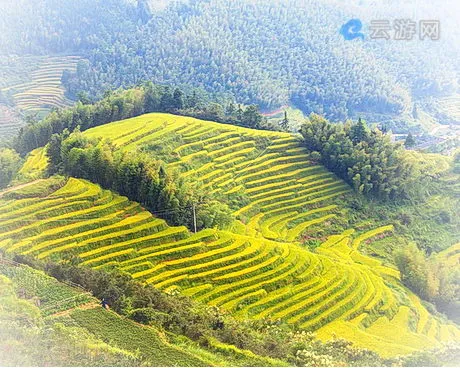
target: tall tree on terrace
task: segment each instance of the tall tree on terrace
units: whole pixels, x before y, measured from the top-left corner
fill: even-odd
[[[246,108],[246,109],[243,114],[243,123],[248,127],[258,129],[256,128],[260,128],[260,125],[262,121],[262,117],[260,114],[256,105],[251,105]]]
[[[367,141],[369,137],[369,129],[365,121],[361,118],[359,118],[357,123],[351,127],[350,132],[350,137],[352,140],[354,144],[356,144],[363,141]]]
[[[287,131],[289,128],[289,121],[287,111],[284,111],[284,117],[279,123],[280,127],[284,130]]]
[[[178,110],[182,109],[184,106],[184,95],[182,91],[178,88],[174,89],[173,98],[172,104],[173,102],[173,107]]]

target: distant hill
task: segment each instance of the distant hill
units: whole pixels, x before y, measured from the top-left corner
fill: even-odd
[[[43,183],[6,193],[0,202],[0,208],[6,217],[0,222],[0,247],[8,252],[32,255],[40,259],[73,259],[82,264],[96,268],[117,267],[139,280],[165,291],[177,290],[202,302],[218,306],[240,318],[280,320],[303,329],[317,331],[319,338],[328,339],[334,334],[389,357],[439,346],[442,341],[459,341],[460,335],[458,327],[429,313],[417,297],[401,284],[399,272],[384,255],[404,239],[392,223],[373,218],[359,219],[358,213],[351,213],[349,205],[355,198],[349,187],[321,166],[310,161],[296,136],[285,133],[265,132],[165,114],[150,114],[90,129],[83,134],[87,137],[104,137],[126,152],[141,149],[166,160],[168,169],[176,168],[183,177],[190,177],[231,205],[236,219],[226,230],[205,229],[193,235],[184,227],[171,227],[127,199],[83,180],[70,178],[62,188],[40,199]],[[399,341],[394,340],[394,331],[398,331]],[[42,156],[36,151],[32,160]],[[43,166],[36,163],[29,167]]]
[[[458,93],[459,51],[456,39],[458,33],[451,9],[457,9],[455,3],[440,7],[428,1],[417,2],[417,8],[394,1],[376,3],[365,1],[346,2],[310,0],[301,2],[290,0],[276,1],[220,0],[185,2],[112,0],[108,1],[71,1],[41,0],[26,8],[21,1],[4,4],[6,16],[0,21],[0,36],[5,47],[0,52],[44,54],[63,52],[85,56],[89,59],[65,82],[69,95],[74,98],[83,91],[93,98],[101,96],[106,89],[129,86],[148,79],[158,83],[200,87],[214,94],[243,103],[258,103],[263,110],[275,109],[290,103],[308,115],[312,112],[324,114],[333,121],[362,116],[371,122],[385,122],[391,128],[402,130],[422,124],[412,114],[414,103],[439,122],[457,122],[456,112],[444,102],[446,97]],[[391,22],[400,18],[441,20],[442,36],[439,41],[420,40],[417,35],[410,41],[370,40],[370,21],[382,18]],[[365,40],[345,41],[339,33],[340,27],[350,18],[360,18],[364,24]],[[24,39],[18,39],[17,34],[25,34]]]

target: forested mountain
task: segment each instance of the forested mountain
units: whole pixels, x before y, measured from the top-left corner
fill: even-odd
[[[151,80],[157,83],[196,86],[217,94],[228,95],[243,103],[258,103],[262,109],[276,108],[291,103],[308,114],[315,111],[335,121],[359,115],[371,116],[371,120],[410,119],[414,102],[434,98],[458,92],[458,57],[458,47],[453,41],[457,31],[444,17],[447,11],[423,1],[418,15],[408,6],[401,8],[397,1],[388,1],[378,6],[370,6],[365,0],[345,4],[334,0],[321,1],[315,0],[295,1],[201,0],[186,2],[127,1],[123,0],[98,1],[40,0],[32,4],[27,1],[8,2],[6,6],[7,16],[0,19],[1,43],[11,53],[77,53],[88,59],[80,62],[75,73],[64,73],[63,82],[73,99],[83,90],[92,98],[100,97],[105,90]],[[391,20],[406,17],[416,20],[427,19],[442,19],[442,37],[440,41],[419,40],[416,34],[413,41],[373,40],[368,37],[364,40],[345,41],[339,33],[340,26],[352,17],[361,18],[365,26],[364,32],[369,36],[368,24],[373,20],[381,18]]]

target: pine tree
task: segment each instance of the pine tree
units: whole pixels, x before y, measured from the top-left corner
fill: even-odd
[[[168,86],[164,88],[164,89],[160,99],[160,109],[164,111],[168,111],[172,108],[174,108],[174,100],[169,86]]]
[[[226,113],[227,115],[232,116],[233,116],[233,113],[234,115],[236,109],[234,104],[232,103],[234,102],[229,102],[231,103],[227,106]]]
[[[173,106],[174,108],[179,110],[183,108],[184,106],[183,92],[178,88],[177,87],[174,91],[173,96]]]
[[[242,117],[243,117],[243,124],[248,127],[257,129],[260,128],[263,118],[262,120],[262,115],[259,113],[258,108],[256,105],[249,105],[245,110]]]
[[[84,91],[80,91],[77,95],[77,98],[82,104],[87,105],[92,103],[92,102],[89,97],[88,93]]]
[[[238,104],[238,108],[236,113],[237,121],[241,123],[243,119],[243,110],[241,104]]]
[[[385,134],[388,133],[389,129],[388,130],[388,125],[386,123],[382,123],[380,127],[379,128],[381,132]]]
[[[369,137],[369,128],[368,128],[366,123],[363,119],[359,118],[357,124],[353,125],[350,130],[350,137],[354,144],[356,144],[363,141],[367,141]]]
[[[287,113],[287,111],[285,111],[284,114],[284,118],[279,123],[280,126],[283,130],[288,131],[289,127],[289,121]]]
[[[406,138],[404,145],[407,148],[411,148],[415,146],[416,144],[416,142],[412,134],[412,133],[409,132],[408,136]]]

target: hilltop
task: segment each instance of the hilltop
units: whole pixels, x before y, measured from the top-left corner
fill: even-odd
[[[440,316],[431,313],[416,295],[403,286],[400,274],[392,260],[391,251],[408,242],[407,235],[393,216],[370,217],[355,209],[357,198],[349,186],[310,158],[298,136],[277,132],[261,131],[157,112],[93,128],[69,138],[69,159],[84,161],[84,152],[94,152],[90,145],[83,150],[73,144],[90,144],[85,141],[108,145],[128,158],[133,152],[163,160],[166,171],[203,189],[207,198],[218,199],[222,211],[230,211],[230,221],[206,229],[213,207],[200,211],[200,204],[196,203],[199,231],[195,235],[183,226],[171,226],[126,198],[84,180],[72,178],[62,181],[57,190],[48,180],[8,193],[1,199],[0,208],[6,217],[0,222],[0,247],[11,253],[18,253],[51,260],[71,259],[76,263],[98,269],[118,268],[128,273],[135,279],[167,292],[180,292],[200,302],[216,306],[240,319],[280,321],[295,328],[315,331],[320,338],[327,340],[335,333],[359,346],[373,350],[388,358],[440,346],[442,342],[458,341],[460,333],[456,325]],[[25,165],[32,169],[46,166],[45,158],[38,149]],[[190,206],[180,209],[182,217],[190,221],[193,212]],[[71,166],[85,177],[86,165]],[[399,331],[400,339],[395,342],[394,331]],[[169,213],[159,211],[157,215],[167,217]]]

